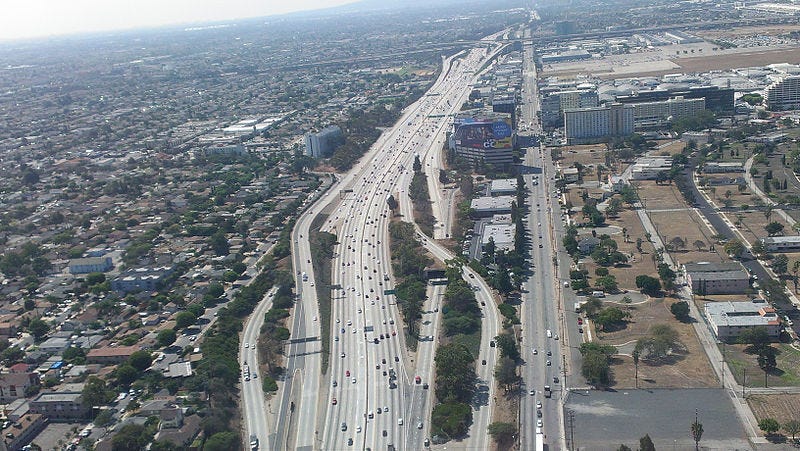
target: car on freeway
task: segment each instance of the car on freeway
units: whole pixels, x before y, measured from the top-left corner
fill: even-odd
[[[543,427],[543,423],[541,419],[537,419],[537,427]]]
[[[542,407],[542,405],[541,401],[538,401],[536,404],[536,408],[539,409],[543,408]]]
[[[332,405],[337,405],[338,402],[336,397],[332,398]]]

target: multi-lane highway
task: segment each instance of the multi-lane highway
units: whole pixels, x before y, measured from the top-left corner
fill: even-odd
[[[393,287],[388,246],[388,224],[392,217],[385,199],[390,193],[400,197],[405,217],[410,218],[404,193],[410,180],[414,157],[432,147],[449,120],[446,116],[457,109],[467,84],[488,55],[483,48],[444,61],[442,74],[426,96],[407,110],[395,128],[383,134],[387,141],[360,170],[360,176],[323,228],[336,232],[339,240],[333,264],[333,283],[343,288],[336,293],[333,308],[333,336],[328,405],[321,446],[330,450],[352,446],[362,449],[384,449],[392,445],[399,449],[418,449],[422,447],[430,408],[430,390],[423,387],[431,383],[434,342],[427,339],[420,342],[416,356],[406,354],[402,334],[401,318],[392,295],[385,295],[383,291]],[[435,311],[427,310],[422,321],[422,332],[430,331],[429,336],[436,337]],[[428,308],[438,302],[439,293],[434,290]]]
[[[537,441],[549,444],[551,449],[559,448],[559,438],[561,434],[561,401],[563,382],[563,370],[566,359],[562,357],[563,341],[569,340],[563,327],[564,312],[559,302],[563,286],[559,271],[564,271],[563,265],[557,265],[558,247],[563,231],[553,178],[555,170],[544,147],[534,146],[527,149],[524,164],[527,170],[524,178],[529,191],[527,225],[531,240],[531,268],[534,274],[525,282],[522,309],[523,340],[522,353],[524,361],[522,372],[524,390],[520,409],[521,449],[537,449]],[[524,50],[522,123],[527,124],[528,134],[537,135],[542,132],[537,115],[538,107],[538,96],[536,92],[536,70],[533,61],[533,46],[526,46]],[[544,387],[549,387],[552,394],[547,398]]]
[[[421,341],[415,356],[406,352],[402,322],[393,297],[383,291],[394,287],[388,245],[388,224],[392,217],[385,199],[390,194],[400,196],[407,188],[414,156],[442,142],[441,132],[449,125],[449,115],[458,110],[477,69],[481,67],[497,47],[490,44],[491,36],[482,47],[443,60],[443,71],[426,96],[404,110],[396,126],[384,132],[370,151],[346,176],[301,217],[293,233],[293,260],[297,274],[299,301],[295,308],[286,382],[281,387],[275,432],[270,441],[270,449],[343,449],[351,446],[355,449],[386,449],[391,445],[399,449],[420,449],[427,434],[432,390],[423,388],[432,382],[434,341]],[[320,382],[319,341],[295,343],[298,338],[319,337],[319,326],[314,281],[307,239],[311,221],[323,208],[329,216],[322,229],[337,234],[338,240],[333,261],[332,284],[341,287],[333,292],[331,326],[332,331],[330,365],[327,378]],[[421,324],[421,333],[436,337],[438,324],[438,305],[442,289],[432,289]]]

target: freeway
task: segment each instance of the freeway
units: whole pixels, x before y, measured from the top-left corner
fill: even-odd
[[[406,354],[399,313],[392,299],[382,293],[393,281],[389,260],[387,230],[390,218],[384,198],[400,189],[399,179],[412,165],[415,149],[435,131],[446,126],[447,113],[457,110],[452,100],[465,91],[465,84],[490,55],[484,47],[445,60],[443,73],[430,90],[442,95],[424,97],[406,109],[395,127],[383,133],[371,150],[337,185],[318,201],[299,219],[292,236],[294,266],[298,276],[306,272],[308,281],[298,277],[297,288],[298,299],[292,325],[292,338],[319,336],[316,294],[313,289],[314,278],[307,239],[312,220],[323,208],[331,215],[322,229],[336,234],[339,240],[333,264],[332,283],[344,288],[333,293],[331,364],[328,383],[320,384],[319,345],[317,341],[290,344],[287,375],[280,392],[276,431],[270,443],[270,449],[339,449],[349,445],[362,448],[404,444],[409,450],[422,447],[420,434],[409,431],[424,425],[424,403],[416,401],[423,384],[414,382],[414,359]],[[390,366],[397,377],[391,390],[388,383]],[[432,351],[421,346],[419,355],[429,360]],[[432,372],[420,366],[421,376]],[[429,119],[429,114],[439,116],[437,120]]]
[[[269,432],[266,416],[267,411],[261,383],[258,356],[256,345],[265,314],[272,307],[272,299],[277,290],[274,286],[265,295],[246,322],[240,345],[239,361],[242,362],[242,383],[240,387],[243,406],[244,424],[248,438],[255,436],[260,444],[267,444]]]
[[[376,153],[360,169],[361,176],[322,229],[335,231],[340,240],[333,263],[333,283],[344,288],[336,293],[333,307],[334,339],[332,346],[331,379],[328,407],[321,446],[332,450],[348,446],[377,449],[391,445],[403,449],[420,449],[424,438],[418,431],[424,429],[429,404],[424,387],[432,373],[433,342],[427,340],[420,343],[416,359],[406,354],[399,313],[393,298],[383,292],[392,282],[387,229],[392,216],[384,199],[390,194],[405,191],[417,149],[431,146],[435,134],[447,125],[447,114],[456,109],[456,100],[462,96],[468,82],[487,56],[484,48],[445,59],[441,76],[428,93],[440,94],[426,96],[409,108],[395,127],[382,136],[387,138]],[[436,320],[422,326],[435,337]]]

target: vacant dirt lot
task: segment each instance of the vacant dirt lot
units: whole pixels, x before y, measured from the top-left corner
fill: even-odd
[[[605,156],[607,152],[607,146],[604,144],[591,145],[570,146],[562,148],[560,165],[563,167],[571,167],[576,162],[585,166],[601,164],[605,165]]]
[[[780,423],[785,423],[790,420],[800,420],[800,394],[786,394],[760,395],[751,395],[747,396],[747,400],[754,414],[757,419],[770,418],[776,419]]]
[[[651,326],[657,324],[667,324],[675,329],[684,348],[662,362],[655,363],[639,360],[639,388],[684,388],[713,387],[718,384],[691,325],[678,322],[670,312],[669,307],[674,301],[669,298],[651,299],[642,304],[626,305],[620,304],[619,307],[631,314],[631,321],[620,331],[595,333],[600,343],[618,346],[621,354],[614,357],[612,365],[614,380],[613,388],[633,388],[635,384],[635,368],[630,354],[637,340],[647,335]]]
[[[672,256],[680,263],[692,261],[709,261],[716,262],[728,260],[727,256],[722,253],[712,237],[713,233],[702,220],[699,214],[693,209],[687,207],[677,188],[673,185],[665,186],[656,186],[653,181],[641,185],[639,191],[640,195],[645,201],[651,221],[654,223],[662,240],[667,244],[678,236],[684,243],[684,247],[672,251]],[[710,250],[713,244],[715,251]]]

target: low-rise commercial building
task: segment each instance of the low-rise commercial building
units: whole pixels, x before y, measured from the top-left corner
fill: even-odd
[[[656,180],[661,172],[670,172],[672,165],[672,157],[643,157],[637,159],[631,167],[631,180]]]
[[[766,237],[761,239],[764,249],[769,252],[794,252],[800,250],[800,236],[778,236],[774,237]]]
[[[721,263],[705,262],[690,262],[683,265],[684,272],[688,283],[694,293],[703,295],[720,294],[742,294],[750,289],[750,276],[738,262]]]
[[[488,217],[497,214],[506,214],[511,213],[512,202],[515,202],[516,198],[512,196],[499,196],[495,197],[482,197],[474,199],[471,202],[470,207],[475,217]]]
[[[492,196],[509,195],[515,195],[517,190],[517,179],[513,178],[507,179],[500,179],[492,180],[490,184],[490,193]]]
[[[495,248],[497,250],[512,250],[514,247],[514,239],[516,227],[512,224],[487,224],[484,228],[481,237],[481,244],[484,248],[489,244],[490,240],[494,242]]]
[[[773,307],[761,299],[747,302],[708,302],[704,304],[704,313],[709,325],[719,340],[726,341],[734,341],[742,332],[759,327],[764,328],[772,339],[778,339],[782,327],[780,320]]]
[[[721,173],[742,172],[744,171],[743,164],[740,162],[709,162],[704,164],[702,169],[703,173]]]
[[[86,258],[71,259],[68,266],[70,274],[85,274],[97,272],[105,272],[111,270],[113,267],[112,259],[109,257],[90,257]]]

